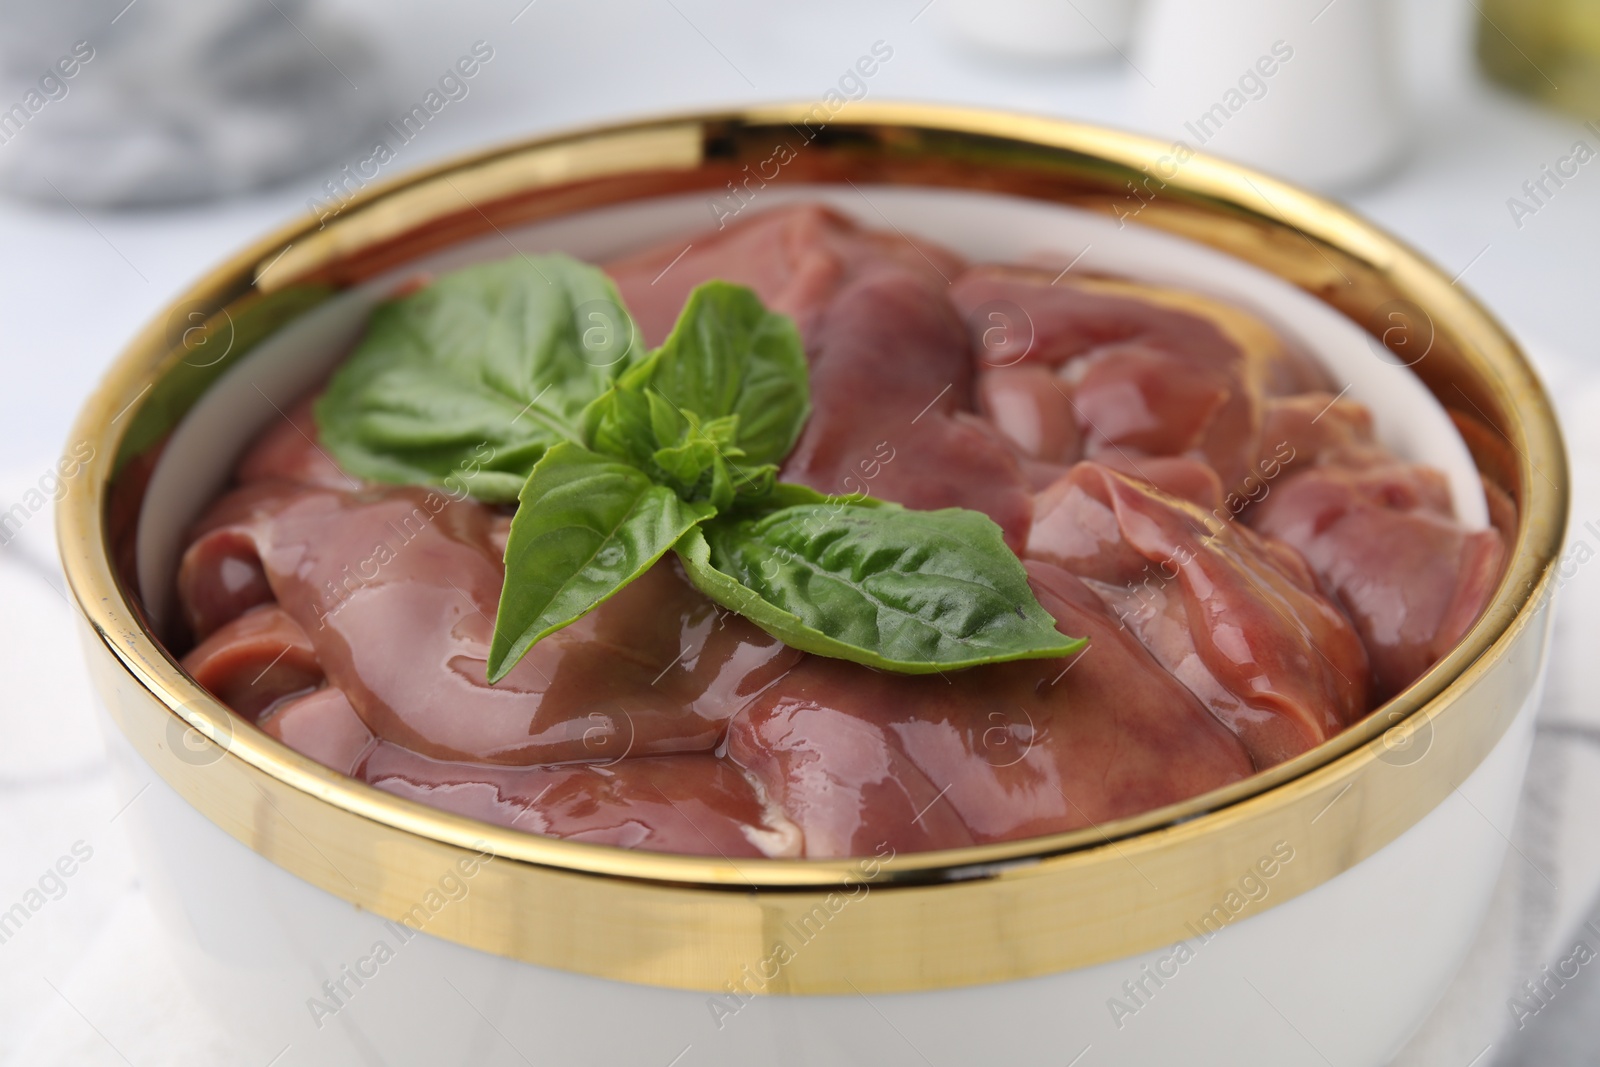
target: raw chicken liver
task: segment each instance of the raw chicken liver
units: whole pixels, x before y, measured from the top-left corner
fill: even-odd
[[[308,399],[268,426],[236,466],[235,483],[195,524],[178,572],[178,599],[193,646],[183,662],[201,684],[293,750],[404,798],[528,832],[629,848],[729,857],[836,857],[957,847],[1074,830],[1185,800],[1310,749],[1366,714],[1442,657],[1483,609],[1504,564],[1500,534],[1461,527],[1439,473],[1401,462],[1374,441],[1370,417],[1258,316],[1205,297],[1137,283],[965,262],[933,245],[863,228],[832,209],[803,204],[750,215],[721,230],[678,237],[606,265],[651,345],[665,337],[693,285],[715,277],[746,285],[798,323],[806,344],[814,411],[781,476],[828,492],[983,511],[999,524],[1061,632],[1090,639],[1076,655],[913,678],[796,652],[699,595],[669,558],[583,619],[540,642],[497,686],[484,681],[509,519],[505,511],[430,488],[361,484],[320,447]],[[996,308],[1010,331],[993,344]]]

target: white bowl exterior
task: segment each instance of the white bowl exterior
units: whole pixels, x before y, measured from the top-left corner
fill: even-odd
[[[1439,998],[1480,926],[1501,865],[1532,740],[1537,693],[1529,693],[1510,730],[1457,792],[1386,848],[1308,893],[1275,906],[1269,895],[1209,940],[1193,939],[1183,963],[1171,949],[1026,981],[894,995],[734,998],[615,982],[537,967],[399,928],[287,873],[211,823],[150,770],[107,717],[109,743],[127,795],[144,790],[121,820],[135,839],[144,884],[196,993],[252,1058],[284,1067],[359,1064],[705,1064],[1138,1063],[1235,1064],[1246,1046],[1254,1063],[1378,1065],[1395,1053]],[[374,281],[291,327],[322,338],[275,337],[221,381],[174,437],[153,482],[141,529],[141,576],[146,589],[165,589],[180,531],[224,481],[233,455],[272,415],[244,412],[245,394],[285,406],[319,378],[369,304],[414,267]],[[1402,453],[1445,467],[1468,523],[1482,523],[1482,494],[1461,470],[1466,451],[1434,434],[1436,403],[1409,374],[1356,350],[1350,322],[1251,267],[1234,265],[1285,289],[1250,300],[1352,382],[1351,395],[1378,407],[1379,428]],[[978,194],[938,194],[972,199],[968,213],[923,224],[934,205],[925,191],[877,190],[852,212],[870,224],[875,211],[943,239],[968,255],[1012,258],[1045,245],[1067,252],[1036,206]],[[596,244],[592,224],[570,218],[520,232],[518,244],[530,249],[563,247],[598,257],[683,228],[700,201],[609,208],[614,245]],[[1427,399],[1421,415],[1409,391],[1407,421],[1385,416],[1383,384],[1361,384],[1368,365],[1395,371]],[[1099,272],[1134,273],[1113,251],[1102,219],[1049,207],[1058,223],[1101,238]],[[433,271],[494,255],[494,237],[429,259]],[[1209,272],[1203,289],[1235,297],[1260,279]],[[1170,259],[1150,279],[1181,284],[1187,280]],[[1132,227],[1135,241],[1188,242]],[[1039,224],[1017,229],[1018,212]],[[184,448],[191,435],[210,448]]]

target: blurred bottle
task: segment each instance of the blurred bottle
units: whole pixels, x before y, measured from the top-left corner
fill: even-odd
[[[1476,55],[1484,73],[1493,81],[1516,92],[1540,99],[1589,120],[1600,116],[1600,3],[1595,0],[1480,0]]]
[[[1384,174],[1398,161],[1406,141],[1407,109],[1400,83],[1392,0],[1149,0],[1141,17],[1132,59],[1139,75],[1129,79],[1135,117],[1145,129],[1201,151],[1233,159],[1323,191],[1345,192]]]

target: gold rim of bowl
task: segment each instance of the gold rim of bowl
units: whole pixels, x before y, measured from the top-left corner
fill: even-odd
[[[1258,173],[1142,137],[1076,123],[956,107],[856,103],[837,114],[798,104],[665,118],[551,136],[474,155],[359,190],[323,225],[314,218],[282,228],[205,275],[134,339],[85,406],[73,438],[95,450],[57,511],[61,556],[85,629],[91,672],[115,722],[157,773],[210,820],[282,868],[362,908],[488,952],[589,975],[684,989],[799,994],[907,991],[1025,978],[1113,960],[1190,938],[1204,916],[1233,920],[1304,893],[1369,857],[1433,810],[1490,752],[1536,684],[1568,501],[1565,455],[1548,398],[1515,343],[1476,301],[1410,248],[1338,206]],[[209,380],[197,378],[174,322],[227,322],[238,351],[347,285],[453,243],[580,210],[688,191],[724,195],[784,144],[791,150],[779,181],[903,185],[1009,193],[1124,218],[1214,247],[1279,275],[1377,333],[1374,316],[1401,305],[1429,331],[1432,346],[1413,370],[1459,422],[1481,470],[1517,503],[1508,570],[1485,614],[1449,654],[1382,709],[1311,752],[1226,788],[1130,818],[1053,836],[878,860],[732,860],[631,851],[509,831],[392,796],[318,765],[243,723],[197,686],[159,644],[114,566],[107,505],[121,460],[171,427]],[[1235,909],[1241,877],[1271,868],[1269,895]],[[440,898],[439,882],[453,871],[471,887],[459,901]]]

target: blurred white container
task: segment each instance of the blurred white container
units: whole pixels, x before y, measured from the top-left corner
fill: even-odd
[[[988,52],[1040,60],[1084,58],[1115,52],[1130,44],[1136,0],[944,0],[943,15],[950,28],[968,42]]]
[[[1390,0],[1149,0],[1140,23],[1132,60],[1141,76],[1132,78],[1134,122],[1150,131],[1325,191],[1347,190],[1380,175],[1399,159],[1407,126],[1395,40],[1396,20]]]

